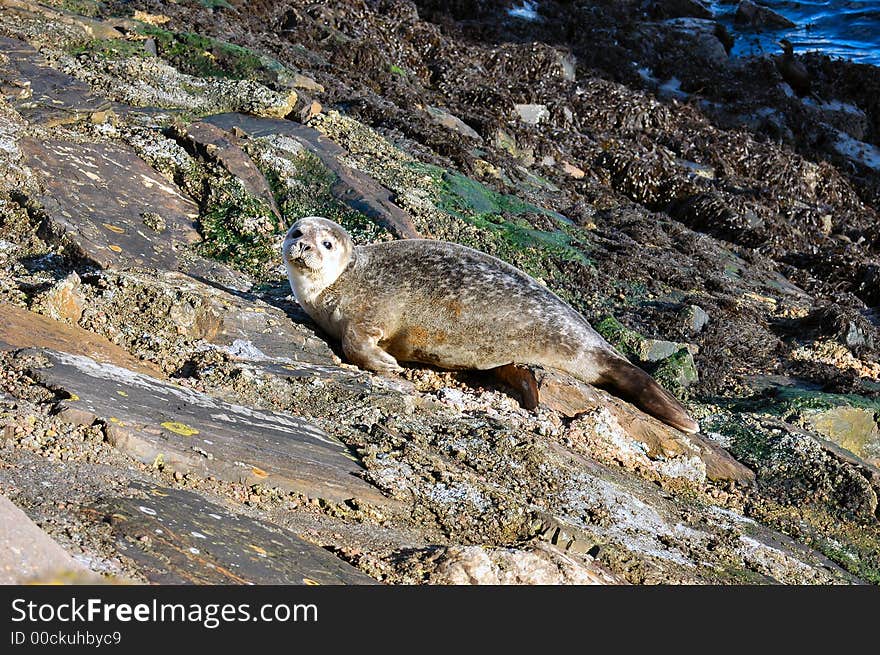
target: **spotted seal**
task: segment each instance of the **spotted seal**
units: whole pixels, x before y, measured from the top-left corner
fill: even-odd
[[[383,373],[401,371],[398,361],[424,363],[442,368],[488,370],[512,364],[538,365],[563,371],[587,383],[607,386],[646,412],[683,431],[696,433],[700,429],[681,404],[642,370],[632,364],[597,333],[577,311],[532,277],[495,257],[458,244],[413,238],[356,247],[343,227],[325,218],[313,216],[298,220],[286,233],[282,253],[292,291],[301,308],[330,336],[340,341],[346,359],[362,368]]]

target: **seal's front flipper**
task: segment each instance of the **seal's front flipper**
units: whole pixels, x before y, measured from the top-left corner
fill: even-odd
[[[383,337],[382,331],[377,328],[366,328],[349,326],[345,331],[342,338],[342,348],[347,359],[352,363],[364,369],[386,374],[399,372],[403,370],[394,357],[379,347],[378,343]]]
[[[601,363],[598,384],[605,384],[612,388],[615,394],[632,403],[647,413],[672,426],[687,433],[699,433],[699,424],[688,415],[687,411],[677,399],[664,389],[646,372],[624,359],[596,352],[595,356]]]

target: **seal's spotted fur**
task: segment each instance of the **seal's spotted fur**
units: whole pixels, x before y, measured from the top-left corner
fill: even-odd
[[[342,227],[322,217],[306,217],[293,225],[284,240],[283,255],[293,294],[306,312],[330,335],[340,340],[347,359],[363,368],[383,372],[399,371],[398,361],[426,363],[449,369],[490,369],[513,363],[539,365],[562,370],[588,383],[608,385],[641,408],[673,426],[691,433],[700,429],[677,400],[607,343],[576,310],[528,275],[498,259],[468,247],[440,241],[412,239],[356,247]]]

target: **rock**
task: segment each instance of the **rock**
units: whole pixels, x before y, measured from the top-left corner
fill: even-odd
[[[707,7],[705,3],[698,0],[654,0],[650,5],[651,14],[663,18],[696,17],[696,18],[709,19],[713,17],[711,10]]]
[[[482,143],[483,139],[476,131],[454,115],[442,109],[428,105],[424,110],[431,116],[432,120],[445,127],[471,139],[478,143]]]
[[[325,137],[315,129],[289,121],[275,120],[233,113],[210,116],[204,121],[227,130],[237,127],[253,137],[277,134],[289,136],[297,140],[310,152],[318,156],[322,163],[337,176],[332,187],[333,194],[349,206],[382,225],[398,238],[418,238],[419,234],[412,222],[412,218],[392,201],[390,192],[365,174],[345,165],[346,154],[345,150]]]
[[[615,431],[619,443],[639,442],[645,445],[645,453],[649,459],[698,458],[705,466],[705,476],[713,480],[730,479],[747,485],[754,481],[754,473],[712,442],[695,435],[686,435],[645,414],[625,401],[606,392],[581,382],[562,372],[535,367],[509,366],[496,370],[504,380],[522,394],[523,405],[531,410],[540,404],[571,418],[596,410],[606,410],[613,425],[600,428]]]
[[[0,50],[7,58],[2,67],[9,70],[16,77],[27,80],[29,92],[26,97],[12,97],[12,103],[22,116],[32,123],[44,125],[48,127],[85,120],[95,112],[104,111],[111,107],[111,103],[105,98],[94,93],[89,85],[49,66],[41,55],[31,45],[19,40],[0,36]]]
[[[128,148],[116,145],[55,140],[38,141],[27,139],[20,143],[29,165],[42,180],[45,190],[38,198],[51,220],[52,228],[67,239],[81,251],[82,255],[104,267],[139,266],[172,269],[177,268],[176,244],[193,244],[201,239],[194,226],[199,214],[198,205],[151,168]],[[142,229],[144,212],[160,212],[167,226],[161,236],[145,234]]]
[[[241,182],[249,194],[259,199],[268,206],[278,219],[281,219],[281,213],[275,201],[271,188],[263,175],[248,154],[243,151],[236,136],[232,133],[205,121],[199,121],[186,125],[182,130],[185,137],[193,146],[198,148],[209,161],[216,161]]]
[[[580,584],[626,584],[622,579],[606,572],[597,566],[581,562],[549,546],[539,543],[527,550],[519,548],[488,548],[481,546],[454,546],[446,548],[440,557],[435,571],[429,574],[429,581],[433,584],[474,585],[518,585],[522,584],[541,585]]]
[[[91,576],[87,568],[77,561],[40,528],[23,512],[4,496],[0,496],[0,524],[3,528],[0,532],[0,584],[7,585],[58,580],[72,576],[95,583],[97,576]]]
[[[6,303],[0,302],[0,343],[12,348],[48,348],[88,357],[99,362],[111,364],[136,372],[161,378],[163,375],[159,369],[147,362],[140,361],[118,345],[112,343],[104,337],[76,326],[69,325]]]
[[[104,275],[102,280],[111,292],[90,295],[87,319],[101,314],[104,332],[117,341],[123,341],[125,334],[155,331],[160,325],[163,332],[179,335],[188,341],[202,340],[227,350],[230,354],[254,361],[272,361],[281,366],[312,364],[318,367],[335,366],[334,354],[326,342],[291,318],[285,310],[247,296],[220,289],[184,274],[172,272],[155,273],[129,271]],[[145,305],[137,309],[138,299]],[[305,320],[302,316],[294,316],[300,321]]]
[[[613,346],[629,356],[634,357],[641,362],[655,363],[670,357],[684,348],[689,350],[696,347],[689,344],[674,342],[665,340],[645,338],[640,334],[626,327],[610,315],[596,325],[595,329]]]
[[[135,9],[133,16],[134,20],[157,26],[163,25],[169,22],[171,18],[162,14],[153,14]]]
[[[90,358],[57,351],[44,351],[53,367],[33,370],[33,375],[47,384],[61,388],[77,399],[66,402],[102,419],[109,443],[143,463],[168,470],[214,477],[231,481],[272,486],[338,502],[356,498],[375,504],[385,504],[384,496],[356,475],[363,470],[343,444],[309,422],[287,413],[260,410],[231,404],[181,386],[113,365],[99,363]]]
[[[581,179],[585,177],[585,172],[581,169],[574,165],[567,162],[563,162],[563,169],[565,173],[572,177],[576,179]]]
[[[708,323],[710,319],[709,315],[702,308],[697,305],[689,305],[682,310],[682,317],[684,321],[686,330],[691,334],[699,334]]]
[[[701,18],[673,18],[663,22],[662,26],[667,35],[667,47],[686,52],[688,56],[700,61],[710,62],[717,65],[725,65],[728,60],[728,54],[724,44],[719,37],[719,24],[713,20]],[[671,88],[679,94],[686,95],[678,89],[676,84],[671,84],[667,82],[665,86]]]
[[[534,149],[529,147],[521,148],[517,145],[516,139],[506,131],[500,129],[495,132],[493,143],[494,146],[506,151],[524,166],[530,166],[535,163]]]
[[[302,89],[314,93],[323,93],[325,90],[323,86],[310,77],[294,71],[290,83],[293,87]]]
[[[867,141],[869,131],[869,120],[867,114],[861,109],[853,104],[834,100],[819,102],[810,97],[802,99],[803,105],[816,114],[817,120],[825,123],[859,141]],[[801,95],[808,93],[810,86],[801,87]],[[777,60],[778,67],[783,68],[784,60]],[[830,226],[827,231],[830,232]]]
[[[653,377],[665,388],[676,395],[682,395],[682,391],[698,381],[698,375],[692,353],[686,348],[682,348],[673,354],[661,359],[653,373]]]
[[[63,280],[55,284],[48,292],[41,296],[39,303],[50,318],[76,324],[82,316],[85,300],[80,279],[76,272],[72,272]]]
[[[117,39],[121,37],[121,33],[108,23],[82,16],[70,11],[59,11],[53,8],[36,3],[19,0],[0,0],[0,7],[12,14],[33,19],[43,17],[48,25],[62,25],[74,32],[81,38],[86,37],[96,39]]]
[[[747,25],[757,28],[784,29],[797,27],[797,25],[785,17],[769,8],[755,3],[750,0],[741,0],[736,10],[734,17],[734,22],[738,25]]]
[[[683,349],[688,350],[688,344],[655,339],[642,339],[635,354],[641,362],[660,362],[671,357]]]
[[[516,104],[514,107],[521,120],[526,123],[532,125],[536,125],[549,119],[551,114],[545,104]]]
[[[107,498],[89,509],[96,519],[106,520],[122,551],[140,564],[142,573],[153,584],[282,584],[286,585],[375,584],[374,580],[319,546],[305,541],[289,531],[267,523],[263,523],[210,502],[191,492],[136,483],[129,489],[137,496]]]
[[[877,415],[873,409],[846,406],[842,406],[816,413],[807,414],[806,422],[816,431],[874,466],[880,467],[880,428],[878,430]]]

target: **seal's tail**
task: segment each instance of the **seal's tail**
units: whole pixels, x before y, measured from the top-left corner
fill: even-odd
[[[598,383],[608,385],[621,397],[635,405],[647,413],[672,426],[687,433],[699,433],[699,424],[688,415],[687,411],[680,402],[662,387],[646,372],[622,358],[607,355],[602,359]]]

